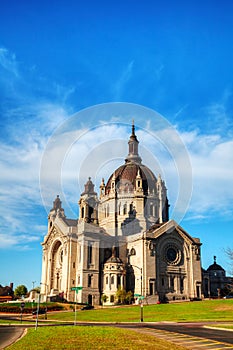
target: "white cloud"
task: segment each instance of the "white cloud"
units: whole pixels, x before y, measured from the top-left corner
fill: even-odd
[[[127,83],[130,79],[132,75],[134,60],[131,60],[126,67],[122,72],[120,76],[116,82],[115,81],[113,89],[114,91],[115,100],[121,100],[121,97]]]
[[[63,205],[74,218],[76,215],[77,201],[87,177],[91,176],[95,184],[96,192],[103,174],[106,181],[114,169],[123,163],[128,151],[129,125],[121,123],[115,124],[106,124],[106,120],[101,122],[102,115],[95,115],[90,123],[93,128],[88,129],[87,120],[80,120],[79,124],[69,125],[69,111],[61,104],[27,97],[26,102],[4,110],[3,115],[7,120],[0,144],[0,156],[1,206],[0,221],[1,225],[0,238],[2,248],[11,246],[29,248],[31,242],[39,240],[46,230],[46,216],[41,199],[41,187],[47,209],[50,209],[53,200],[58,193],[64,198]],[[232,187],[233,171],[232,138],[223,135],[216,129],[207,135],[201,134],[197,130],[175,133],[173,128],[166,128],[153,133],[154,120],[149,118],[144,121],[145,128],[137,131],[143,163],[150,167],[156,174],[161,173],[166,182],[170,202],[174,208],[180,189],[180,180],[183,186],[186,180],[190,190],[190,179],[193,186],[193,192],[189,210],[190,214],[188,218],[204,218],[215,212],[221,215],[232,213],[233,185]],[[15,56],[4,49],[0,49],[0,64],[3,69],[11,72],[16,77],[21,76]],[[115,92],[120,96],[126,84],[131,77],[134,62],[132,60],[123,72],[115,86]],[[188,149],[191,162],[193,179],[191,179],[186,165],[188,160],[183,158],[181,150],[183,146],[177,135],[182,137],[184,143]],[[67,88],[54,84],[50,86],[56,86],[57,95],[64,95],[64,102],[73,92],[73,88]],[[223,106],[212,105],[208,112],[212,115],[216,114],[219,120],[223,111]],[[37,227],[41,220],[41,216],[37,218],[36,210],[41,210],[44,220],[41,227]],[[113,122],[122,120],[119,116],[110,114],[108,120]],[[43,156],[45,160],[45,168],[41,170],[41,160]],[[69,128],[62,128],[64,121],[68,121]],[[24,100],[24,92],[18,91],[18,95]],[[59,134],[55,130],[60,125]],[[42,174],[44,183],[40,183]],[[51,144],[46,149],[48,140]],[[55,131],[54,137],[50,135]],[[187,190],[184,185],[183,191]],[[230,96],[228,92],[226,99]]]
[[[5,70],[11,73],[17,78],[19,77],[18,64],[16,59],[15,54],[10,53],[6,48],[0,48],[0,66]]]
[[[189,133],[181,134],[184,139],[188,149],[192,165],[194,186],[190,210],[193,214],[207,217],[212,213],[216,213],[221,216],[229,215],[230,211],[232,216],[232,208],[231,204],[233,199],[233,155],[232,151],[233,147],[233,140],[224,141],[220,135],[200,135],[196,132]]]

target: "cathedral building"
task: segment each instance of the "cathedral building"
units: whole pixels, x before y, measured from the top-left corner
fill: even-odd
[[[76,220],[67,218],[58,195],[48,216],[48,231],[42,244],[43,248],[41,293],[43,297],[61,296],[67,300],[97,305],[103,302],[108,305],[113,305],[116,301],[115,295],[119,287],[132,292],[135,297],[143,296],[149,304],[159,301],[201,299],[201,272],[200,249],[201,244],[198,238],[193,238],[179,225],[173,220],[169,220],[169,206],[166,186],[160,175],[156,177],[150,169],[143,163],[138,151],[138,143],[134,125],[132,125],[132,132],[128,142],[128,154],[123,165],[114,171],[105,184],[103,178],[99,188],[99,195],[95,189],[90,177],[85,185],[78,202],[79,208],[79,216]],[[77,295],[73,287],[80,287]]]

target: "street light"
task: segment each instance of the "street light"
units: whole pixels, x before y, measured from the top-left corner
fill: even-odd
[[[36,317],[35,330],[37,330],[38,324],[38,318],[39,314],[40,302],[41,295],[39,291],[39,293],[37,307]]]
[[[143,302],[144,296],[142,295],[143,285],[142,275],[143,271],[142,267],[141,267],[134,265],[130,264],[130,260],[129,262],[130,266],[134,267],[140,270],[140,278],[141,282],[140,289],[141,287],[140,296],[139,294],[135,294],[136,297],[137,295],[139,302],[140,300],[140,321],[143,322]],[[130,256],[131,255],[127,256],[130,257]]]
[[[47,291],[48,285],[46,283],[42,283],[41,281],[40,285],[44,285],[46,287],[46,291],[45,306],[45,318],[47,321]]]
[[[71,291],[75,291],[75,315],[74,324],[76,327],[77,319],[77,314],[76,316],[77,308],[77,299],[78,291],[83,289],[83,287],[79,286],[75,287],[73,287],[72,286]]]
[[[34,286],[36,281],[32,281],[32,294],[31,292],[32,300],[31,304],[32,308],[32,312],[33,312],[34,300],[33,301],[34,290]]]

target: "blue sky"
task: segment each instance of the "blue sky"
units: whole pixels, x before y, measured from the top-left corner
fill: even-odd
[[[108,162],[97,169],[89,169],[96,174],[89,174],[97,181],[103,173],[111,172],[126,156],[131,117],[109,115],[110,124],[106,125],[108,118],[101,115],[102,108],[90,117],[78,112],[96,105],[115,102],[133,103],[157,111],[172,126],[173,134],[178,134],[188,151],[192,172],[192,195],[181,224],[190,234],[202,240],[202,264],[205,269],[213,262],[213,255],[217,255],[217,260],[228,272],[230,268],[224,249],[232,246],[233,156],[233,78],[233,3],[229,1],[120,1],[114,2],[48,1],[6,1],[1,5],[0,20],[0,155],[1,170],[0,257],[1,267],[0,284],[26,284],[30,289],[33,281],[40,282],[41,253],[41,243],[46,232],[48,206],[59,190],[58,181],[62,182],[61,198],[68,215],[74,218],[77,214],[77,203],[84,179],[77,175],[77,171],[87,175],[87,160],[98,147],[111,148],[113,140],[120,140],[119,149],[125,139],[126,150],[121,159],[119,154],[107,155]],[[144,114],[135,119],[142,153],[155,156],[157,164],[166,181],[172,212],[179,192],[177,171],[157,142],[157,138],[150,139],[149,132],[155,132],[157,120]],[[56,169],[59,152],[58,138],[65,148],[65,159],[61,158],[62,170],[58,177],[55,171],[48,175],[41,170],[46,154],[50,156],[49,161]],[[50,140],[55,140],[56,148],[51,157]],[[49,190],[45,197],[45,185],[49,183]],[[74,140],[74,144],[67,143],[67,139]],[[77,186],[77,176],[81,182]],[[100,184],[96,182],[96,190]]]

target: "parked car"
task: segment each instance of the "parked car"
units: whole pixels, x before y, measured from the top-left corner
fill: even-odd
[[[86,305],[82,307],[81,310],[90,310],[95,308],[91,305]]]
[[[46,310],[44,309],[39,309],[38,315],[39,314],[45,314],[46,312]],[[37,310],[34,310],[32,313],[32,315],[37,315]]]

